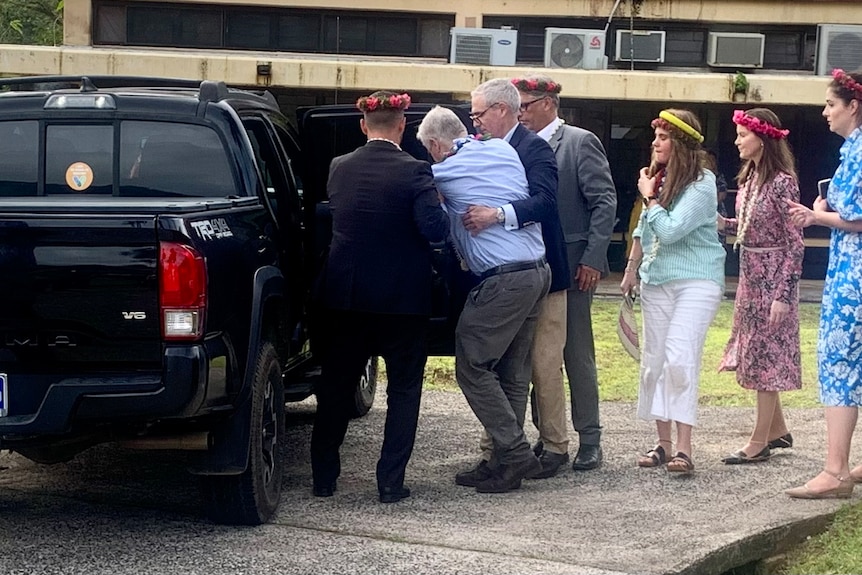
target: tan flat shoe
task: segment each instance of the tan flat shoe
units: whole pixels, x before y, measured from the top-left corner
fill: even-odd
[[[824,469],[823,472],[833,477],[839,481],[839,485],[833,488],[820,491],[815,491],[809,488],[808,484],[799,487],[788,489],[784,492],[791,498],[806,499],[846,499],[851,497],[855,484],[853,479],[843,477]]]
[[[862,465],[859,465],[850,471],[849,479],[858,484],[862,484]]]

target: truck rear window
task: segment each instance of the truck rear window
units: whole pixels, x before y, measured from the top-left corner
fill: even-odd
[[[126,197],[220,197],[239,195],[228,156],[217,133],[208,126],[167,122],[126,120],[119,123],[101,124],[47,123],[44,130],[44,143],[40,145],[39,122],[35,121],[0,121],[0,197],[15,197],[45,195],[100,195]],[[44,149],[44,172],[40,179],[39,158]]]

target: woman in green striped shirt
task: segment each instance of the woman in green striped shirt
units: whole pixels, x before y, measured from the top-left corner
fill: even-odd
[[[692,431],[697,422],[698,389],[703,348],[707,330],[717,311],[724,292],[724,267],[725,251],[718,239],[716,226],[717,198],[715,175],[705,167],[707,160],[699,120],[688,110],[667,109],[652,124],[656,135],[652,143],[653,165],[641,170],[638,186],[645,206],[633,235],[633,246],[621,286],[624,294],[640,285],[643,331],[638,408],[638,418],[656,422],[659,443],[638,460],[639,467],[656,467],[667,463],[667,471],[685,473],[695,470],[692,460]],[[671,434],[676,427],[676,450]]]

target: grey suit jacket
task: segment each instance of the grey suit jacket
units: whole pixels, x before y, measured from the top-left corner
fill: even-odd
[[[566,245],[569,264],[573,275],[581,264],[600,270],[603,276],[609,273],[607,253],[615,222],[617,201],[616,192],[605,151],[598,137],[590,131],[563,124],[551,138],[549,143],[556,155],[559,177],[557,202]]]

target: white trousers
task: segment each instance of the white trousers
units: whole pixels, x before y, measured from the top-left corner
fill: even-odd
[[[638,418],[645,420],[674,421],[694,426],[697,422],[698,391],[704,343],[707,331],[716,314],[722,298],[722,291],[719,285],[709,280],[678,280],[659,285],[642,284],[641,301],[643,331],[638,404]]]

